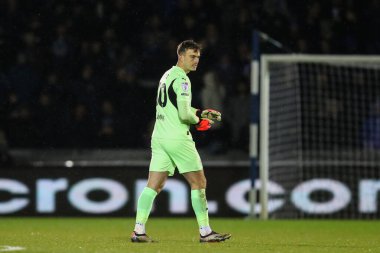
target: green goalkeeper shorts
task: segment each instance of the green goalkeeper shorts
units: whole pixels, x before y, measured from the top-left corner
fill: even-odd
[[[174,175],[175,168],[177,167],[180,174],[195,171],[199,171],[203,169],[202,163],[194,142],[193,140],[171,140],[152,138],[151,145],[152,152],[152,156],[150,164],[149,171],[162,172],[168,172],[170,176]]]

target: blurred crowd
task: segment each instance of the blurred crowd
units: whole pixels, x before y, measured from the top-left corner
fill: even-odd
[[[327,54],[380,54],[380,1],[326,0],[289,1],[283,0],[239,0],[235,1],[219,0],[145,0],[57,0],[43,1],[2,0],[0,4],[0,141],[0,147],[17,148],[139,148],[148,146],[155,113],[156,87],[163,72],[176,63],[176,46],[180,41],[191,38],[201,43],[204,49],[198,71],[189,75],[193,85],[193,106],[214,108],[223,112],[224,122],[214,128],[207,138],[195,132],[201,146],[209,146],[210,152],[221,152],[231,148],[248,150],[250,66],[251,54],[251,34],[253,29],[258,29],[281,41],[291,52]],[[267,46],[264,50],[281,53]]]

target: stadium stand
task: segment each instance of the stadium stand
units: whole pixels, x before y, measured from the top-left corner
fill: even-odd
[[[207,107],[202,96],[206,91],[204,87],[207,76],[211,71],[224,93],[223,106],[233,113],[243,92],[249,90],[251,33],[254,28],[264,31],[283,43],[294,52],[325,54],[378,54],[380,50],[380,32],[372,28],[379,27],[380,0],[365,1],[317,0],[300,1],[270,0],[253,1],[245,0],[232,1],[222,0],[167,0],[163,1],[115,0],[110,1],[100,0],[77,1],[71,0],[31,1],[9,0],[0,2],[0,99],[3,142],[10,148],[140,148],[148,147],[154,112],[156,86],[161,73],[176,62],[175,45],[182,40],[192,38],[201,42],[204,48],[199,71],[191,76],[193,84],[194,104]],[[211,150],[224,153],[228,146],[248,153],[248,126],[237,129],[230,126],[235,118],[226,116],[223,124],[214,134],[218,136],[225,136],[224,140]],[[202,135],[195,134],[201,146],[207,144]],[[249,115],[243,114],[239,119],[243,124],[249,120]]]

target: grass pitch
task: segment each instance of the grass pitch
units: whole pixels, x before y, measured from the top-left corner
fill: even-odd
[[[286,253],[325,252],[333,253],[346,252],[358,253],[363,252],[380,252],[380,221],[334,221],[312,220],[249,221],[241,219],[211,219],[211,225],[216,231],[232,233],[232,239],[222,243],[202,244],[198,242],[199,238],[195,219],[188,218],[169,219],[151,218],[147,226],[148,234],[160,242],[152,244],[131,244],[129,237],[134,225],[134,219],[112,218],[0,218],[0,252],[34,252],[68,252],[72,253],[81,252],[101,253],[105,252],[158,253],[201,253],[214,252],[227,253],[282,252]]]

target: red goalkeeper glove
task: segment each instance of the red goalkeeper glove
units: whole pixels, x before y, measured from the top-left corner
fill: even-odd
[[[198,109],[195,114],[199,117],[199,121],[195,126],[198,131],[205,131],[209,130],[214,122],[213,120],[216,120],[221,121],[221,113],[217,111],[212,109],[208,109],[202,110],[202,111]]]
[[[221,121],[221,113],[218,111],[211,109],[204,109],[201,113],[200,118],[208,118],[206,119]]]
[[[212,120],[205,118],[204,119],[200,118],[200,120],[195,126],[196,130],[201,131],[206,131],[210,129],[213,122]]]

